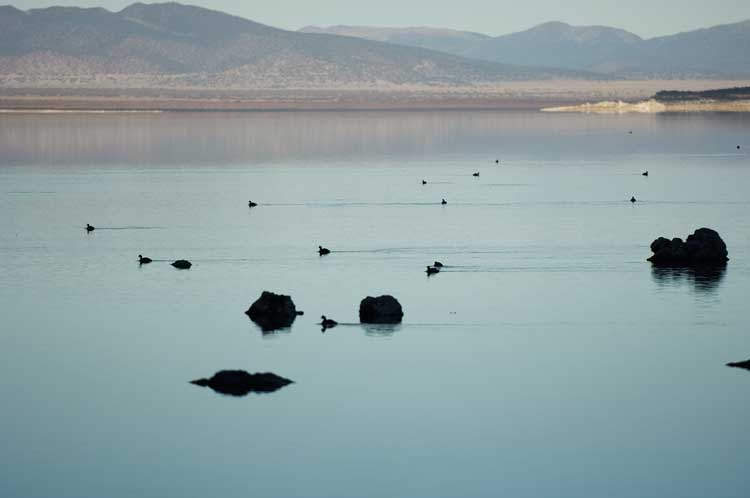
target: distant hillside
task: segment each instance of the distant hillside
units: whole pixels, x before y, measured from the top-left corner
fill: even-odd
[[[653,98],[660,102],[680,102],[703,101],[707,100],[723,102],[746,101],[750,101],[750,87],[734,87],[736,88],[717,89],[702,91],[680,91],[668,90],[657,92]]]
[[[0,84],[7,86],[174,87],[225,88],[315,88],[408,85],[462,85],[496,81],[562,78],[591,78],[590,74],[573,71],[532,68],[466,59],[457,56],[419,48],[404,47],[351,37],[285,31],[212,10],[172,3],[146,5],[138,3],[116,13],[99,8],[90,9],[59,7],[23,11],[10,7],[0,7]]]
[[[445,52],[456,55],[463,55],[484,41],[491,40],[490,36],[478,33],[445,29],[425,27],[387,28],[360,26],[339,26],[322,27],[308,26],[300,29],[299,32],[332,34],[355,37],[407,46],[412,46]]]
[[[547,66],[594,72],[629,79],[677,79],[750,78],[750,20],[736,23],[645,40],[630,32],[606,26],[573,26],[560,22],[548,22],[524,31],[492,38],[482,34],[429,28],[378,28],[337,26],[329,28],[304,28],[320,32],[335,33],[439,50],[480,60],[540,67]]]
[[[579,68],[606,73],[615,73],[643,40],[636,35],[623,30],[601,26],[582,26],[578,27],[559,22],[549,22],[524,31],[502,36],[488,40],[467,51],[466,55],[480,59],[496,61],[511,61],[524,60],[531,65],[545,65],[554,60],[559,67]]]

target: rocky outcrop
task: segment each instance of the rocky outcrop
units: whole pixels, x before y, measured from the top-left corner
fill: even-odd
[[[403,316],[403,311],[401,305],[393,296],[387,295],[383,295],[378,297],[372,297],[368,296],[361,301],[359,311],[360,322],[364,323],[387,324],[392,324],[401,323]]]
[[[266,393],[275,391],[289,384],[293,383],[293,381],[268,372],[251,374],[242,370],[222,370],[213,375],[211,378],[204,378],[191,381],[192,384],[210,388],[217,392],[228,395],[237,396],[244,396],[251,392]]]
[[[747,360],[738,362],[733,362],[727,363],[727,366],[730,367],[739,368],[743,369],[750,370],[750,359]]]
[[[262,295],[251,305],[249,309],[245,312],[251,320],[261,327],[265,331],[274,330],[291,326],[298,314],[295,305],[290,296],[277,294],[267,291],[263,291]]]
[[[658,265],[688,266],[705,265],[719,265],[724,264],[729,260],[726,245],[717,232],[708,228],[699,228],[683,242],[680,238],[669,239],[661,237],[653,241],[650,247],[654,255],[647,260]]]

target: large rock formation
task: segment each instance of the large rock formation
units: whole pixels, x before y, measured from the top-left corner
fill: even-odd
[[[724,264],[729,260],[726,245],[717,232],[708,228],[699,228],[683,242],[680,238],[669,239],[661,237],[653,241],[650,247],[654,255],[647,260],[655,264],[662,265],[687,266],[700,265],[717,265]]]
[[[392,324],[401,323],[403,317],[403,313],[401,305],[393,296],[387,295],[376,297],[367,297],[361,301],[359,310],[360,322],[364,323],[387,324]]]
[[[211,378],[204,378],[191,381],[192,384],[208,387],[219,393],[236,396],[244,396],[251,392],[259,392],[266,393],[275,391],[289,384],[293,383],[293,381],[268,372],[251,374],[242,370],[223,370],[213,375]]]
[[[734,362],[727,363],[727,366],[731,367],[744,369],[749,370],[750,370],[750,359],[744,361]]]
[[[298,314],[295,305],[290,296],[277,294],[267,291],[263,291],[262,295],[255,301],[245,313],[258,325],[265,331],[274,330],[291,326]]]

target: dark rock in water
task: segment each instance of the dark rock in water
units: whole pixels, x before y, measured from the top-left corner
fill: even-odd
[[[265,290],[260,297],[251,305],[249,309],[245,312],[251,320],[261,327],[265,331],[274,330],[291,326],[297,315],[296,307],[290,296],[277,294]]]
[[[192,264],[190,261],[186,260],[175,260],[171,265],[176,268],[179,269],[187,269],[191,268]]]
[[[367,297],[361,301],[359,311],[360,322],[364,323],[391,324],[400,323],[403,317],[403,313],[401,305],[393,296],[387,295],[376,297]]]
[[[650,247],[653,254],[648,260],[655,264],[680,266],[703,265],[723,265],[729,260],[726,245],[717,232],[707,228],[699,228],[683,242],[680,238],[669,239],[661,237],[653,241]]]
[[[738,362],[732,362],[725,364],[729,367],[740,368],[750,370],[750,359],[747,360]]]
[[[244,396],[251,392],[266,393],[273,392],[294,382],[290,380],[271,373],[259,373],[251,374],[242,370],[223,370],[213,375],[211,378],[204,378],[191,381],[192,384],[210,388],[217,392],[228,395],[237,396]]]

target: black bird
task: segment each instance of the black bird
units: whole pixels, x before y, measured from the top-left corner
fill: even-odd
[[[328,249],[321,246],[319,246],[319,254],[320,256],[330,254],[331,251]]]
[[[635,203],[636,201],[636,199],[633,195],[630,200],[631,203]]]
[[[436,268],[442,268],[444,266],[441,262],[437,261],[435,261],[433,265]]]
[[[422,185],[426,185],[428,183],[424,180],[422,180]]]
[[[95,227],[94,227],[89,224],[87,224],[86,227],[86,231],[89,232],[96,230],[95,229]]]
[[[138,256],[139,258],[139,263],[142,264],[147,264],[152,262],[152,259],[147,257],[143,257],[143,256],[139,254]]]
[[[447,201],[443,198],[441,202],[442,205],[446,205],[447,203]]]
[[[171,265],[176,268],[179,269],[187,269],[191,268],[192,264],[192,263],[186,260],[175,260]]]
[[[647,176],[645,177],[649,176],[649,175],[648,171],[646,171],[642,173],[642,176]]]
[[[633,131],[632,130],[627,133],[632,134],[633,134]]]
[[[740,147],[742,146],[738,145],[736,147],[738,150],[742,148]]]
[[[474,177],[479,177],[480,175],[480,173],[478,172],[476,172],[474,173],[473,174]]]
[[[326,318],[326,316],[322,314],[321,319],[321,324],[325,330],[325,328],[330,328],[334,327],[339,324],[338,323],[338,322],[332,319]]]
[[[427,266],[426,272],[428,276],[431,275],[436,274],[440,272],[440,270],[439,268]]]
[[[500,160],[499,162],[499,159],[496,159],[495,162],[495,164],[499,164]]]
[[[256,207],[258,204],[252,201],[248,201],[248,206],[251,207],[249,208]]]

